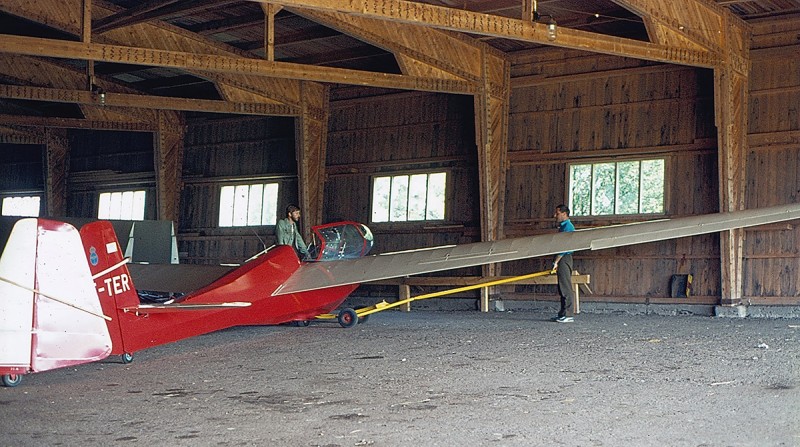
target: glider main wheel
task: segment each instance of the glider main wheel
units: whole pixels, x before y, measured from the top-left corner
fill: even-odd
[[[337,317],[339,324],[344,328],[350,328],[356,325],[359,319],[355,310],[351,308],[345,308],[340,311]]]
[[[132,362],[134,358],[132,353],[124,353],[120,356],[123,363],[124,364],[128,364]]]
[[[22,381],[22,374],[6,374],[2,376],[2,382],[3,386],[10,387],[15,387],[19,385]]]
[[[302,321],[297,321],[295,322],[298,327],[306,327],[310,326],[311,322],[310,320],[300,320]]]

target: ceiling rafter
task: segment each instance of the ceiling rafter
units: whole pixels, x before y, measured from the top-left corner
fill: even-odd
[[[333,12],[307,10],[296,8],[291,10],[297,14],[393,53],[402,67],[405,59],[408,58],[436,69],[427,71],[427,75],[451,78],[456,77],[475,82],[481,81],[480,53],[482,49],[489,48],[487,44],[476,42],[467,42],[443,31],[427,28],[413,27],[407,24],[391,22]],[[419,50],[424,47],[426,51]]]
[[[702,49],[677,48],[663,45],[560,27],[556,39],[548,38],[547,24],[446,7],[401,0],[385,0],[378,2],[366,0],[354,0],[338,2],[327,0],[281,0],[274,2],[287,7],[298,7],[351,14],[384,20],[393,21],[469,33],[529,42],[634,58],[708,68],[712,67],[718,63],[718,56]],[[250,0],[260,2],[265,0]]]
[[[390,88],[463,94],[473,94],[476,88],[470,83],[465,81],[417,77],[334,68],[277,62],[210,54],[202,54],[115,45],[76,42],[9,35],[0,35],[0,52],[4,52],[49,57],[177,68],[237,75],[254,75],[273,78],[281,78],[322,82],[332,82]]]
[[[190,50],[200,53],[221,54],[233,57],[247,57],[248,53],[160,21],[135,24],[123,30],[111,30],[99,36],[91,36],[94,42],[142,46],[157,44],[165,50]],[[68,33],[80,33],[79,16],[83,0],[43,0],[37,3],[37,8],[31,9],[24,0],[4,0],[0,6],[0,10],[17,16],[41,21],[55,28]],[[281,89],[285,84],[277,84],[274,80],[263,77],[245,80],[234,72],[219,74],[208,80],[217,84],[224,83],[240,88],[244,88],[265,99],[265,103],[285,102],[292,107],[300,103],[296,93],[300,88],[295,88],[285,91]],[[93,14],[103,17],[111,16],[125,11],[113,5],[99,0],[93,0]],[[194,72],[195,76],[204,77],[202,73]],[[209,6],[204,2],[195,3],[195,7],[199,7],[200,3]],[[49,11],[54,11],[51,17],[46,15]],[[252,101],[256,101],[258,96],[253,96]]]
[[[154,20],[158,20],[180,12],[183,16],[191,13],[224,6],[240,0],[151,0],[139,4],[135,6],[100,19],[93,23],[93,33],[101,34],[114,29]]]

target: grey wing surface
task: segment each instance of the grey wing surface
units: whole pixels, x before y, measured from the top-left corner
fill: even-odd
[[[589,229],[566,233],[557,233],[417,250],[368,256],[352,260],[310,263],[300,267],[273,295],[286,294],[433,272],[543,256],[569,251],[596,250],[723,231],[796,219],[800,219],[800,203],[773,207],[687,217]]]

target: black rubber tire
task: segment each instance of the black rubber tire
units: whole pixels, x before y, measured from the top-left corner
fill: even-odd
[[[120,356],[123,364],[128,364],[133,362],[134,358],[132,353],[125,353]]]
[[[8,387],[15,387],[19,385],[22,381],[24,375],[18,374],[6,374],[2,376],[2,382],[3,386]]]
[[[350,328],[356,325],[359,319],[355,310],[351,308],[345,308],[340,311],[338,315],[337,319],[340,325],[344,328]]]

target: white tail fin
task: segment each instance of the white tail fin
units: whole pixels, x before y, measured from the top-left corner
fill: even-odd
[[[43,371],[97,360],[107,357],[111,351],[111,341],[88,265],[78,231],[69,224],[42,219],[22,219],[14,226],[0,261],[0,367],[22,367],[31,372]]]

